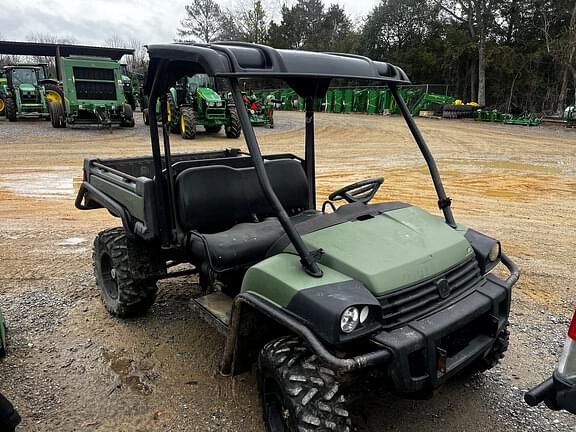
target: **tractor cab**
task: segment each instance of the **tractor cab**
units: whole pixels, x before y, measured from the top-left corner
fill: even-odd
[[[5,106],[6,115],[9,121],[16,121],[18,117],[33,116],[48,117],[46,95],[44,87],[40,82],[44,77],[44,71],[41,67],[28,65],[16,65],[3,67],[3,74],[6,80],[5,89],[0,96],[2,99],[0,106]]]

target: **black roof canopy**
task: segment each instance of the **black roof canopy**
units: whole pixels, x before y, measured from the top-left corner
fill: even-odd
[[[275,49],[267,46],[238,42],[219,42],[210,44],[165,44],[148,46],[150,61],[146,91],[150,91],[153,79],[160,64],[166,62],[166,85],[177,80],[182,76],[197,73],[204,73],[217,77],[232,77],[241,78],[254,77],[277,78],[284,80],[303,96],[311,95],[315,96],[323,95],[332,79],[336,78],[369,80],[409,85],[410,81],[402,69],[389,63],[374,61],[366,57],[340,53],[321,53],[297,50]]]

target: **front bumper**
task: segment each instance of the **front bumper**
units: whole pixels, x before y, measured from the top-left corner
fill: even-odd
[[[511,289],[518,279],[517,267],[504,255],[502,261],[510,271],[510,277],[505,281],[493,275],[489,275],[484,279],[468,294],[438,312],[416,320],[398,329],[376,333],[371,341],[393,353],[385,367],[387,377],[393,391],[404,394],[426,392],[439,387],[450,378],[490,352],[507,323],[511,304]]]
[[[542,402],[552,410],[565,410],[576,415],[576,383],[572,383],[565,380],[555,372],[552,377],[535,387],[525,394],[524,399],[529,406],[535,406]]]

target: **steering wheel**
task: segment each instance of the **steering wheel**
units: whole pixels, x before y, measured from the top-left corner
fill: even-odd
[[[360,181],[346,186],[339,189],[330,194],[327,198],[331,201],[345,200],[349,203],[361,202],[367,204],[374,196],[384,181],[384,177],[378,177]]]

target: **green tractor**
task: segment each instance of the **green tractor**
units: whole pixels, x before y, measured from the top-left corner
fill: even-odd
[[[232,101],[224,99],[218,94],[215,79],[205,74],[198,74],[191,77],[185,76],[177,82],[175,87],[170,88],[167,97],[167,120],[170,131],[174,133],[180,133],[184,139],[194,139],[199,125],[203,126],[207,133],[217,133],[224,127],[226,137],[235,139],[240,136],[241,128],[237,112]],[[145,124],[148,124],[148,111],[144,109],[143,114]],[[156,111],[160,112],[160,103],[156,103]]]
[[[126,102],[120,65],[117,61],[102,57],[91,57],[70,56],[61,59],[63,86],[65,98],[63,102],[50,102],[50,119],[54,128],[63,128],[69,125],[89,125],[93,124],[107,126],[118,125],[122,127],[134,127],[133,109],[130,104]]]
[[[63,93],[57,82],[47,78],[46,65],[31,65],[23,64],[17,65],[6,66],[2,68],[2,76],[0,79],[0,115],[5,115],[9,121],[14,122],[23,117],[37,117],[49,119],[49,106],[52,102],[63,101]]]

